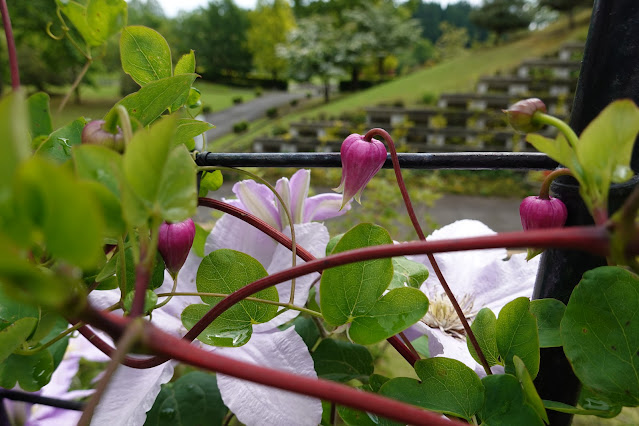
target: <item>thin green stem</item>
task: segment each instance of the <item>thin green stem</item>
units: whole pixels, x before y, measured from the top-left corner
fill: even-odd
[[[133,134],[129,115],[127,109],[121,105],[116,105],[116,111],[118,115],[120,123],[121,129],[122,127],[124,142],[127,147],[133,136]]]
[[[12,28],[11,21],[7,5],[6,0],[0,0],[0,12],[2,16],[2,21],[5,31],[8,52],[12,89],[15,91],[20,88],[19,67],[18,65],[16,49]]]
[[[116,345],[116,349],[112,355],[109,363],[102,377],[99,382],[95,392],[91,397],[87,404],[79,421],[77,426],[89,426],[95,410],[111,379],[118,367],[134,344],[138,342],[144,331],[144,322],[140,319],[136,319],[129,323]]]
[[[60,113],[64,108],[74,90],[77,88],[81,81],[84,77],[93,61],[91,58],[88,58],[87,61],[74,81],[72,85],[69,89],[65,95],[58,108],[58,113]]]
[[[390,152],[396,179],[411,221],[421,241],[426,239],[413,208],[402,174],[394,142],[389,133],[383,129],[379,128],[375,128],[368,131],[364,136],[364,140],[369,141],[376,136],[380,136],[385,139],[388,145]],[[451,303],[463,326],[467,336],[476,352],[487,375],[492,375],[490,367],[468,322],[463,311],[460,306],[450,288],[433,254],[429,253],[427,256],[440,283]]]
[[[141,232],[140,245],[140,260],[135,269],[136,272],[135,291],[131,307],[130,315],[133,317],[139,316],[144,314],[144,305],[146,296],[146,292],[152,274],[153,262],[156,257],[159,234],[159,228],[162,221],[160,215],[154,215],[151,220],[151,227],[150,231],[151,235],[150,242],[147,238],[147,232]]]
[[[556,128],[563,134],[574,149],[576,149],[578,142],[578,137],[569,125],[563,121],[557,118],[547,114],[537,111],[532,115],[532,121],[535,123],[543,124],[552,126]]]
[[[19,349],[13,352],[19,355],[25,355],[27,356],[35,354],[49,347],[86,324],[82,322],[78,322],[73,326],[67,329],[54,338],[47,342],[37,347],[31,349],[23,350]]]
[[[154,310],[160,308],[166,305],[172,298],[176,291],[178,280],[177,281],[178,276],[177,273],[176,276],[172,278],[174,280],[172,288],[170,293],[164,293],[168,296],[165,300],[158,304],[157,303],[153,309]],[[157,296],[160,297],[160,295]]]
[[[545,200],[550,200],[550,187],[552,183],[557,177],[562,176],[573,176],[571,171],[567,168],[561,168],[555,170],[546,176],[541,186],[539,194],[539,198]]]
[[[268,187],[269,189],[275,196],[281,205],[289,223],[289,228],[291,233],[292,249],[291,247],[292,257],[292,266],[296,266],[296,259],[297,255],[296,250],[296,239],[295,235],[294,222],[288,205],[274,187],[268,182],[262,178],[252,173],[245,170],[231,167],[219,166],[203,166],[198,167],[198,171],[206,171],[223,170],[239,172],[246,175]],[[289,300],[289,304],[294,304],[295,288],[295,278],[291,282],[291,288]]]
[[[286,309],[294,310],[311,315],[311,316],[323,319],[323,315],[319,312],[315,311],[288,303],[279,302],[268,300],[250,297],[243,299],[256,302],[273,305],[285,308]],[[201,292],[175,292],[173,291],[169,293],[160,293],[156,296],[160,297],[168,296],[170,297],[177,296],[187,296],[210,297],[219,297],[224,298],[229,296],[230,294]]]

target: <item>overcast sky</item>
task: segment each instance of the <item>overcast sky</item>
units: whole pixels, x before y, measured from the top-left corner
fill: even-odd
[[[178,11],[182,10],[189,11],[208,4],[209,0],[158,0],[167,16],[172,17],[177,15]],[[254,8],[257,0],[235,0],[235,3],[242,8],[250,9]],[[450,3],[454,3],[460,0],[428,0],[431,1],[437,1],[443,5]],[[465,0],[472,4],[479,4],[481,0]]]

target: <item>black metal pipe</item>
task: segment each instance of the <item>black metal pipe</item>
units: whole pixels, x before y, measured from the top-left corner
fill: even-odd
[[[402,153],[398,154],[400,166],[407,169],[447,169],[470,170],[501,169],[532,170],[553,169],[559,164],[542,153],[483,152],[461,152],[459,153]],[[255,167],[308,167],[337,168],[341,167],[340,153],[221,153],[203,152],[196,155],[196,163],[200,166]],[[392,165],[389,155],[383,167],[390,169]]]
[[[84,403],[76,401],[65,400],[47,397],[32,393],[25,392],[0,388],[0,400],[7,399],[35,404],[40,404],[70,410],[82,411],[84,407]]]
[[[578,135],[614,99],[629,98],[637,103],[639,99],[639,2],[635,0],[596,0],[594,6],[579,79],[571,115],[570,125]],[[565,250],[548,250],[542,255],[533,298],[555,298],[567,303],[572,292],[585,271],[607,264],[605,259],[580,252]],[[542,349],[541,367],[535,383],[542,398],[576,405],[581,386],[561,348]],[[572,178],[562,177],[553,183],[550,190],[567,205],[569,214],[566,226],[578,226],[594,223],[579,195],[578,186]],[[631,182],[612,186],[609,197],[609,211],[614,213],[638,181],[636,176]],[[569,425],[573,419],[571,415],[549,411],[550,425]],[[631,165],[636,169],[638,152],[636,143]]]

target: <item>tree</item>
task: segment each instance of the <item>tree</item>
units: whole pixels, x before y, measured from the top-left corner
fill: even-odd
[[[298,27],[291,31],[287,39],[287,43],[279,46],[277,51],[279,56],[286,60],[289,65],[289,75],[299,81],[307,81],[314,76],[321,78],[324,86],[324,96],[325,102],[329,102],[330,83],[331,79],[344,73],[340,63],[340,53],[338,47],[343,41],[343,35],[336,29],[334,17],[327,15],[320,15],[300,20]]]
[[[458,28],[445,21],[440,24],[440,29],[442,33],[435,45],[437,60],[445,60],[459,55],[465,48],[468,43],[469,38],[467,28]]]
[[[568,16],[569,20],[569,26],[571,29],[574,28],[574,12],[578,7],[583,6],[592,6],[594,0],[540,0],[539,6],[545,6],[557,11],[562,12],[566,12]]]
[[[351,9],[344,12],[344,18],[346,22],[351,22],[355,24],[354,33],[363,35],[364,47],[372,58],[377,63],[378,73],[381,78],[384,73],[383,62],[388,56],[400,53],[405,50],[409,49],[419,40],[421,31],[419,21],[410,18],[405,10],[395,7],[392,1],[380,1],[375,4]]]
[[[209,3],[206,8],[201,8],[191,13],[178,16],[175,30],[182,36],[178,41],[178,47],[181,52],[187,52],[191,49],[195,50],[200,73],[206,78],[212,79],[237,74],[244,75],[252,69],[252,62],[251,55],[246,46],[246,36],[249,26],[248,12],[238,7],[233,0],[216,0]]]
[[[247,46],[253,57],[253,65],[260,71],[269,73],[275,81],[280,74],[286,70],[287,63],[283,58],[277,55],[276,46],[286,41],[287,35],[295,25],[295,18],[291,7],[286,0],[273,0],[271,4],[268,0],[258,0],[255,11],[249,13],[250,26],[247,35]]]
[[[521,29],[527,28],[530,24],[532,20],[532,15],[529,10],[525,0],[485,0],[483,5],[480,8],[473,11],[470,16],[470,20],[476,25],[496,33],[496,43],[500,40],[502,35],[509,32]]]

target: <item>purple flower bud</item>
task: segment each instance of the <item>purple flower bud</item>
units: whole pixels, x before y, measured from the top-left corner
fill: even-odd
[[[383,143],[374,139],[367,141],[359,134],[351,134],[342,143],[340,152],[342,164],[342,175],[340,185],[335,191],[343,193],[342,209],[353,197],[359,204],[361,193],[367,184],[382,167],[387,157],[386,149]]]
[[[158,249],[164,260],[166,268],[169,272],[174,277],[184,264],[194,241],[196,230],[193,220],[190,218],[182,222],[176,223],[169,223],[165,222],[160,226],[159,231]]]
[[[509,109],[503,111],[507,116],[509,124],[517,131],[527,133],[538,131],[543,127],[543,124],[533,122],[532,118],[535,112],[546,113],[547,110],[545,104],[539,98],[528,98],[530,99],[521,100],[509,107]]]
[[[104,146],[119,152],[124,152],[124,140],[121,130],[116,134],[111,133],[103,129],[105,122],[104,120],[94,120],[86,124],[82,132],[81,138],[82,144],[91,144]]]
[[[564,203],[557,198],[550,197],[549,199],[543,199],[537,196],[529,196],[523,200],[520,206],[520,216],[523,229],[527,230],[562,227],[565,223],[567,218],[567,209]]]

